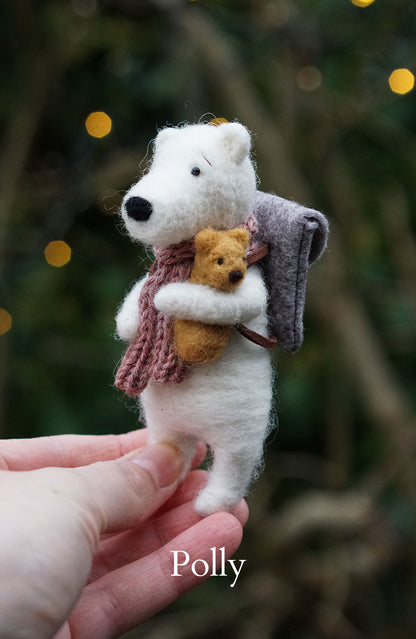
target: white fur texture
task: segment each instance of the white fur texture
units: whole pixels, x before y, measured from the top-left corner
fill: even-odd
[[[248,271],[244,280],[234,291],[226,292],[202,284],[196,285],[188,282],[168,284],[155,295],[155,307],[165,314],[178,318],[200,321],[208,324],[227,325],[232,325],[238,322],[246,322],[261,314],[264,309],[265,290],[261,279],[256,272],[258,270],[253,268]]]
[[[168,439],[181,448],[187,461],[186,472],[194,455],[196,441],[204,440],[215,454],[207,485],[196,498],[195,509],[204,516],[218,510],[229,510],[244,496],[262,457],[263,442],[269,423],[272,372],[269,355],[263,348],[253,344],[234,330],[230,342],[222,356],[212,363],[192,366],[183,383],[162,385],[150,382],[141,397],[151,443]],[[152,203],[153,211],[148,221],[140,222],[130,219],[123,203],[122,214],[126,227],[133,239],[158,247],[164,247],[191,238],[200,230],[210,225],[219,229],[232,228],[244,222],[253,210],[256,182],[254,169],[249,157],[250,139],[248,132],[241,124],[231,123],[216,127],[209,125],[191,125],[178,129],[163,129],[156,139],[154,160],[148,173],[125,195],[124,203],[132,196],[143,197]],[[230,294],[190,282],[168,284],[156,294],[155,303],[159,310],[176,318],[199,320],[209,323],[234,324],[241,321],[254,331],[267,335],[267,292],[258,267],[252,266],[240,286]],[[120,337],[128,341],[133,340],[138,330],[137,304],[142,282],[138,282],[127,296],[117,315],[117,330]],[[190,171],[196,166],[201,173],[195,177]]]
[[[232,228],[244,222],[253,210],[256,184],[255,174],[249,158],[249,134],[243,125],[232,123],[218,127],[207,125],[192,125],[179,129],[163,129],[156,138],[155,153],[150,171],[127,192],[125,200],[133,196],[139,196],[151,202],[154,210],[148,222],[138,222],[128,217],[123,204],[121,213],[127,229],[132,238],[153,246],[164,247],[192,237],[200,230],[208,226],[220,229]],[[190,172],[194,168],[200,168],[201,174],[196,177]]]
[[[137,334],[139,326],[139,322],[138,301],[141,291],[147,277],[145,277],[138,281],[137,281],[124,300],[116,316],[116,328],[118,336],[123,340],[130,342],[134,340]]]

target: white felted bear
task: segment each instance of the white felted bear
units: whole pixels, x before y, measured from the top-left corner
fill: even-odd
[[[235,329],[223,354],[213,362],[189,367],[176,359],[172,347],[172,325],[175,318],[231,326],[242,323],[255,332],[267,335],[267,292],[259,267],[252,264],[240,285],[230,293],[186,281],[184,264],[192,266],[192,238],[204,228],[231,229],[240,226],[249,227],[256,193],[256,176],[250,157],[250,135],[245,127],[237,123],[226,123],[219,126],[205,124],[163,129],[156,138],[154,158],[149,171],[127,192],[120,211],[126,228],[132,238],[153,247],[157,265],[155,271],[136,284],[125,299],[117,315],[117,330],[120,337],[130,343],[130,360],[118,374],[117,384],[132,394],[139,394],[151,443],[169,440],[182,450],[188,472],[198,440],[206,441],[213,452],[214,458],[207,483],[196,499],[195,508],[203,516],[218,510],[229,510],[244,496],[261,460],[264,439],[268,429],[272,392],[272,372],[269,354],[264,348],[249,341]],[[131,382],[137,351],[140,351],[141,383],[135,388]]]

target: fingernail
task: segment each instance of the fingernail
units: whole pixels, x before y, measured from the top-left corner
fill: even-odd
[[[145,469],[151,476],[159,488],[167,487],[173,483],[178,478],[182,471],[184,464],[177,448],[169,443],[159,443],[146,447],[130,461]]]

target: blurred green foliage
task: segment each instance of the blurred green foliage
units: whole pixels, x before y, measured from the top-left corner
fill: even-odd
[[[13,316],[12,329],[0,337],[0,416],[2,437],[40,436],[67,432],[92,433],[122,432],[137,426],[137,409],[112,388],[113,374],[124,347],[114,339],[114,314],[126,290],[149,266],[152,257],[120,232],[117,211],[123,193],[143,170],[151,152],[148,144],[161,126],[199,119],[207,114],[243,121],[253,132],[261,188],[312,205],[329,215],[332,231],[329,251],[310,274],[303,349],[295,357],[279,352],[275,356],[278,372],[275,403],[280,425],[267,446],[265,470],[249,497],[252,514],[238,557],[248,558],[244,576],[235,591],[213,579],[129,636],[164,637],[278,637],[282,639],[412,639],[416,634],[413,604],[416,593],[415,501],[416,275],[415,229],[416,223],[416,92],[400,96],[391,91],[387,80],[394,68],[406,67],[416,73],[416,6],[408,0],[377,0],[363,9],[346,0],[59,0],[7,0],[0,5],[1,74],[0,117],[3,132],[0,153],[0,267],[2,272],[0,306]],[[72,260],[60,269],[47,265],[43,253],[49,240],[64,239],[72,249]],[[84,126],[88,114],[100,109],[112,118],[112,132],[101,140],[89,136]]]

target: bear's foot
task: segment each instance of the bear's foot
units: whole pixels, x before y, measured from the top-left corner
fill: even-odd
[[[228,512],[235,507],[242,497],[241,494],[237,494],[230,492],[220,491],[207,487],[201,491],[195,501],[194,506],[196,512],[204,517],[219,511],[223,511]]]

